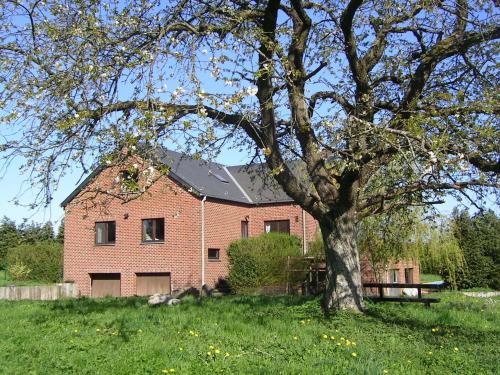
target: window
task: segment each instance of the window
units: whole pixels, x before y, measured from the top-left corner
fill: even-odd
[[[210,248],[208,250],[208,259],[211,260],[219,260],[220,258],[220,249]]]
[[[267,233],[274,232],[278,232],[290,234],[290,221],[288,220],[276,220],[272,221],[265,221],[264,224],[265,232]]]
[[[142,242],[164,242],[164,218],[157,218],[155,219],[146,219],[142,220]]]
[[[111,245],[115,243],[116,235],[116,221],[109,221],[107,222],[96,222],[95,227],[96,237],[94,242],[98,245]]]
[[[413,268],[405,268],[405,283],[410,284],[414,283],[413,282]]]
[[[389,270],[389,283],[399,283],[399,270],[397,269],[393,269]]]
[[[248,238],[248,221],[241,221],[241,237],[244,238]]]

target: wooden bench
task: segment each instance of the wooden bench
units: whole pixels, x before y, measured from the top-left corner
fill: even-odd
[[[436,298],[422,298],[422,289],[429,289],[438,290],[442,289],[448,285],[446,283],[438,284],[424,284],[390,283],[364,283],[363,286],[365,288],[378,288],[379,296],[369,296],[366,298],[375,302],[411,302],[424,303],[428,307],[430,307],[430,304],[440,302],[440,299]],[[384,295],[384,288],[406,288],[417,289],[417,297],[388,297]]]

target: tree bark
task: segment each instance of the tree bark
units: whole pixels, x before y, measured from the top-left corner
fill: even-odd
[[[363,309],[362,284],[358,251],[356,241],[356,230],[355,211],[353,208],[336,210],[324,219],[320,221],[320,225],[324,242],[326,258],[327,279],[326,288],[323,300],[323,306],[326,311],[339,310],[353,310],[360,313]]]

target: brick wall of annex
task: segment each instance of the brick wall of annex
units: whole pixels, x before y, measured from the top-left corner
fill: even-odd
[[[287,203],[257,206],[239,205],[211,199],[207,199],[205,206],[206,228],[206,249],[213,248],[220,250],[220,260],[207,260],[206,265],[206,274],[205,281],[209,286],[213,287],[220,278],[225,278],[228,273],[228,264],[227,249],[229,245],[233,240],[241,238],[241,221],[248,221],[248,229],[250,237],[258,236],[265,232],[264,222],[272,220],[290,220],[290,233],[295,235],[303,239],[302,212],[300,206]],[[313,240],[317,229],[316,221],[308,214],[306,214],[306,237],[308,242]]]

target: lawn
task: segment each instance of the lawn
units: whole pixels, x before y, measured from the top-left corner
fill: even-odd
[[[423,283],[427,283],[439,281],[442,281],[443,279],[440,275],[428,274],[420,274],[420,282]]]
[[[322,315],[318,300],[298,297],[230,297],[206,299],[199,303],[193,299],[184,301],[180,306],[149,308],[144,299],[136,298],[91,300],[85,299],[48,302],[0,301],[0,374],[7,374],[250,374],[499,374],[500,320],[499,299],[481,299],[466,297],[458,293],[440,293],[443,301],[429,309],[419,304],[369,304],[365,315],[343,313],[328,318]]]

